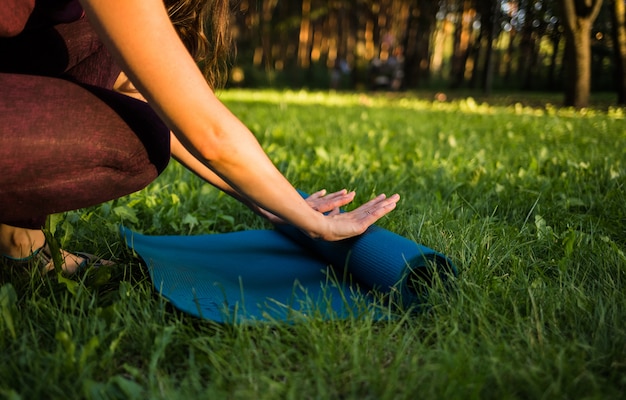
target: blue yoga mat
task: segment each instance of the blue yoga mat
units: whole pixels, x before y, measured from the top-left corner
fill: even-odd
[[[274,230],[253,230],[229,233],[192,236],[147,236],[122,228],[122,232],[128,245],[138,253],[148,267],[155,289],[178,309],[201,318],[228,323],[262,320],[296,321],[311,315],[327,319],[343,319],[351,316],[380,315],[381,306],[387,307],[391,304],[401,307],[419,306],[425,300],[426,288],[435,278],[444,281],[451,275],[456,275],[456,268],[444,255],[385,229],[373,225],[360,237],[337,242],[329,242],[311,239],[292,226],[283,225]]]

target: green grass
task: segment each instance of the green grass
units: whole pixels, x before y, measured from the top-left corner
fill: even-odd
[[[35,276],[17,276],[0,288],[0,394],[8,398],[155,398],[159,399],[218,398],[353,398],[357,399],[474,398],[492,399],[620,398],[626,387],[626,126],[623,108],[574,110],[518,101],[490,105],[468,98],[445,103],[405,96],[292,92],[224,91],[221,98],[253,130],[274,161],[299,189],[357,189],[357,204],[382,191],[403,195],[398,208],[379,225],[447,254],[460,268],[452,292],[432,290],[429,310],[418,315],[406,314],[386,323],[367,319],[327,322],[316,319],[292,325],[272,324],[221,326],[178,313],[154,292],[144,269],[120,241],[116,231],[119,223],[149,234],[197,234],[267,227],[266,223],[174,164],[146,190],[103,205],[53,218],[54,235],[65,248],[95,252],[121,260],[117,268],[94,271],[69,283]]]

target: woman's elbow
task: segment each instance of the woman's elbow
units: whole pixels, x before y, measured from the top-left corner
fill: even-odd
[[[20,20],[15,23],[3,24],[0,27],[0,37],[8,38],[17,36],[18,35],[23,31],[25,26],[25,20],[22,24]]]
[[[22,1],[14,7],[11,14],[7,16],[4,16],[0,22],[0,37],[13,37],[18,35],[23,31],[30,16],[33,11],[34,5],[34,1]]]
[[[219,163],[224,157],[224,147],[220,146],[219,142],[215,141],[207,141],[196,147],[197,155],[203,162],[211,164]]]

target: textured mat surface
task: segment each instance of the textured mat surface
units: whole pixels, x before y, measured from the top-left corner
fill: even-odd
[[[303,316],[313,314],[330,319],[377,312],[370,306],[372,298],[369,293],[373,288],[377,293],[386,294],[391,301],[404,306],[418,305],[423,299],[425,285],[438,278],[445,279],[456,272],[454,265],[443,255],[387,230],[372,225],[364,235],[337,243],[312,240],[293,227],[283,226],[275,230],[254,230],[220,234],[192,236],[147,236],[121,228],[127,244],[138,253],[147,265],[156,290],[171,301],[176,308],[199,317],[220,322],[237,322],[253,320],[297,320]]]

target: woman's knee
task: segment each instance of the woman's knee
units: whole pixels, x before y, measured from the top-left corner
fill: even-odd
[[[142,149],[146,153],[149,163],[153,165],[159,175],[165,169],[169,162],[170,158],[170,130],[151,107],[145,102],[113,91],[100,88],[87,86],[86,89],[96,96],[116,113],[119,118],[126,124],[129,130],[138,141],[137,143]],[[128,150],[134,151],[131,145]],[[122,131],[120,135],[125,135]]]
[[[147,103],[101,88],[84,86],[54,78],[0,73],[0,85],[5,91],[0,99],[0,170],[11,171],[0,176],[0,206],[8,211],[7,215],[0,214],[3,218],[27,219],[35,215],[46,214],[94,205],[141,189],[157,177],[167,166],[170,156],[170,131]]]

